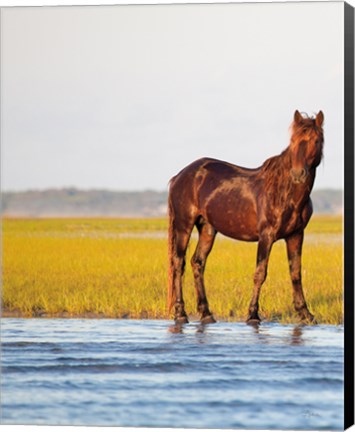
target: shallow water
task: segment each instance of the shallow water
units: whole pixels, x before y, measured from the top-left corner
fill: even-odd
[[[240,323],[220,323],[203,327],[196,322],[177,329],[169,321],[135,320],[33,319],[4,318],[1,324],[2,352],[2,424],[88,425],[253,429],[298,429],[343,430],[343,328],[334,326],[297,326],[266,323],[257,328]]]

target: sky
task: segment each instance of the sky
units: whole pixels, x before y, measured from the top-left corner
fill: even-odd
[[[269,157],[280,153],[289,143],[289,127],[296,109],[311,115],[323,110],[325,117],[324,131],[325,135],[324,160],[318,169],[315,188],[343,188],[343,2],[312,3],[289,3],[121,6],[50,7],[6,8],[1,11],[1,182],[3,191],[73,187],[85,189],[138,190],[149,189],[166,190],[169,179],[193,160],[207,156],[225,160],[245,167],[258,167]]]

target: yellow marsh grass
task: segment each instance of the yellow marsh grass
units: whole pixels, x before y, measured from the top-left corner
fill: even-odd
[[[27,316],[84,316],[168,318],[166,308],[167,274],[167,219],[55,219],[35,220],[5,219],[3,223],[3,279],[2,304],[5,312]],[[338,217],[314,217],[306,231],[304,247],[302,274],[305,294],[310,308],[320,323],[339,324],[343,322],[342,233],[342,219]],[[207,264],[205,279],[210,306],[217,319],[244,320],[252,292],[256,255],[256,243],[238,242],[218,236]],[[287,264],[285,243],[281,241],[275,244],[271,254],[268,277],[262,289],[260,304],[260,313],[264,319],[285,322],[297,322],[292,305],[292,290]],[[196,309],[192,274],[189,263],[197,241],[194,236],[188,249],[184,290],[187,313],[194,314]]]

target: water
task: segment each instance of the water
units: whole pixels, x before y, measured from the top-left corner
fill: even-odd
[[[202,327],[196,323],[177,328],[167,321],[134,320],[20,319],[2,319],[2,424],[86,425],[253,429],[296,429],[343,430],[343,328],[332,326],[297,326],[266,323],[257,328],[240,323],[223,323]]]

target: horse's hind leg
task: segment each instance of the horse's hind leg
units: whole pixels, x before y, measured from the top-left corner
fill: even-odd
[[[172,251],[170,260],[172,292],[171,301],[174,303],[170,305],[174,307],[174,318],[175,322],[181,324],[189,322],[185,310],[184,305],[182,285],[182,279],[185,268],[185,257],[188,244],[193,226],[193,222],[185,227],[174,227],[172,235],[173,239]]]
[[[215,320],[209,309],[204,283],[204,272],[207,258],[212,248],[216,234],[215,228],[200,218],[196,223],[199,233],[199,238],[196,250],[191,260],[194,277],[196,293],[197,293],[197,308],[201,315],[201,322],[206,324],[215,322]]]
[[[249,307],[249,312],[247,320],[248,323],[257,323],[261,321],[258,314],[259,304],[259,299],[261,287],[265,280],[267,275],[267,270],[269,258],[273,242],[272,236],[265,233],[260,237],[258,244],[257,257],[257,263],[256,270],[254,276],[254,286],[253,295]]]

